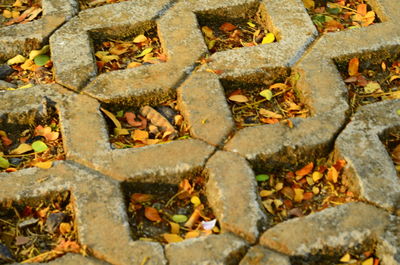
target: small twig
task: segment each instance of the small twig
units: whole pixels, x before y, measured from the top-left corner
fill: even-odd
[[[183,190],[177,193],[169,199],[165,205],[165,207],[168,207],[173,201],[176,197],[184,193],[185,191]]]

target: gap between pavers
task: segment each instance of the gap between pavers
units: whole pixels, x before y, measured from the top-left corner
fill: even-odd
[[[38,49],[47,42],[49,37],[55,30],[78,12],[78,8],[76,0],[42,0],[43,14],[41,18],[25,24],[16,24],[8,26],[0,27],[0,61],[9,59],[17,55],[17,54],[26,53],[34,49]]]
[[[353,191],[361,198],[366,200],[378,206],[393,211],[397,209],[400,198],[400,181],[391,157],[386,150],[380,138],[389,130],[395,130],[400,128],[400,117],[396,112],[400,107],[400,100],[387,101],[381,102],[361,107],[354,116],[351,121],[339,136],[335,144],[335,148],[336,156],[345,159],[348,163],[344,170],[345,180]]]
[[[316,252],[329,250],[341,250],[351,248],[359,244],[372,240],[377,242],[377,254],[383,264],[399,264],[400,260],[400,246],[395,234],[386,232],[391,229],[398,232],[399,227],[391,227],[399,224],[399,218],[373,206],[358,202],[345,204],[332,208],[326,209],[320,212],[304,217],[293,219],[277,225],[268,230],[261,236],[260,241],[261,245],[281,253],[292,256],[310,256]]]
[[[239,265],[257,265],[261,264],[276,265],[289,265],[291,264],[288,256],[286,256],[277,252],[272,251],[261,246],[262,245],[257,245],[250,248],[244,258],[240,261]]]

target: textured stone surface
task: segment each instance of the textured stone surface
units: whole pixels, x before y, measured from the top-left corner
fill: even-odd
[[[238,265],[256,265],[260,264],[277,265],[289,265],[291,264],[289,260],[288,256],[283,255],[273,251],[267,249],[259,245],[258,245],[249,249],[246,255],[241,261]]]
[[[189,264],[198,265],[202,264],[219,265],[225,264],[229,265],[238,263],[245,253],[248,246],[246,242],[228,233],[225,233],[221,235],[211,235],[207,237],[203,237],[192,239],[176,244],[170,244],[166,246],[165,251],[169,264],[174,265],[178,265]]]
[[[336,65],[355,57],[375,63],[400,54],[400,2],[396,0],[368,0],[381,22],[369,27],[319,35],[300,0],[160,0],[134,0],[106,5],[78,12],[78,0],[43,0],[43,17],[30,23],[0,28],[0,64],[17,54],[27,55],[29,51],[49,42],[56,84],[36,86],[30,89],[0,92],[0,130],[9,131],[14,125],[31,124],[37,116],[46,116],[49,108],[54,107],[58,113],[67,161],[57,161],[51,169],[28,168],[12,173],[0,173],[0,201],[8,199],[17,200],[46,195],[53,191],[70,190],[74,200],[79,241],[90,249],[90,257],[68,254],[48,263],[53,264],[273,264],[288,265],[299,257],[306,258],[328,251],[336,253],[367,242],[376,242],[376,254],[382,265],[400,264],[400,181],[390,156],[381,142],[387,135],[400,130],[399,99],[361,107],[354,116],[349,116],[348,92]],[[124,181],[178,184],[181,180],[201,173],[207,177],[205,192],[221,229],[221,234],[165,245],[158,243],[132,240],[121,185]],[[254,172],[264,169],[304,163],[331,153],[347,161],[344,180],[363,202],[345,204],[303,217],[289,220],[272,227],[259,201]],[[260,82],[287,74],[288,70],[299,73],[298,88],[302,93],[301,99],[310,107],[310,118],[292,118],[293,129],[284,124],[264,125],[237,130],[225,98],[224,84],[228,81]],[[156,104],[167,99],[177,99],[179,110],[188,123],[192,139],[136,148],[115,150],[110,147],[107,121],[99,107],[120,104],[135,107]],[[98,75],[92,43],[102,37],[128,37],[148,28],[156,28],[167,58],[166,62]],[[220,16],[224,18],[242,18],[259,12],[267,29],[276,35],[278,42],[218,52],[210,55],[199,26],[201,21]],[[0,88],[9,88],[9,84],[0,79]]]
[[[212,156],[206,165],[206,170],[208,177],[208,181],[206,187],[207,197],[211,207],[212,207],[216,216],[220,223],[222,230],[231,231],[243,237],[251,243],[255,243],[259,235],[259,231],[266,222],[266,216],[258,199],[257,192],[257,186],[254,174],[246,161],[241,157],[231,153],[219,151]]]

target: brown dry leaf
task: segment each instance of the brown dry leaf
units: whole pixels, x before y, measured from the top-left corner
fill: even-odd
[[[168,242],[166,243],[175,243],[180,242],[184,240],[183,238],[176,234],[163,234],[164,239]]]
[[[109,52],[114,55],[121,55],[129,51],[129,48],[133,45],[132,43],[124,42],[122,43],[118,43],[113,47],[109,49]]]
[[[135,120],[136,116],[134,113],[130,112],[126,112],[124,115],[124,117],[129,125],[130,125],[134,127],[136,127],[141,126],[142,122],[138,121]]]
[[[270,124],[274,124],[279,123],[279,120],[275,118],[260,118],[260,121],[263,123]]]
[[[265,109],[264,108],[260,108],[259,113],[264,116],[270,118],[282,119],[283,117],[282,115]]]
[[[271,199],[266,200],[262,201],[262,203],[266,210],[270,213],[274,215],[275,215],[275,212],[272,206],[273,200]]]
[[[269,86],[269,89],[272,90],[276,89],[283,90],[287,89],[288,86],[286,84],[282,83],[276,83],[274,84]]]
[[[201,29],[205,36],[210,39],[214,39],[215,37],[213,33],[213,30],[210,28],[206,26],[203,26]]]
[[[305,166],[299,170],[298,170],[295,172],[296,176],[298,176],[296,177],[297,181],[299,178],[297,178],[298,177],[303,177],[304,176],[308,174],[313,170],[314,166],[313,162],[311,162]]]
[[[295,196],[294,190],[292,188],[288,187],[284,187],[281,191],[284,196],[291,200],[293,200],[294,196]]]
[[[259,194],[260,194],[261,197],[267,197],[272,195],[273,193],[274,195],[274,191],[272,190],[261,190]]]
[[[394,149],[391,154],[394,162],[395,164],[400,165],[400,144],[398,145],[397,145]]]
[[[197,208],[196,208],[190,217],[186,222],[184,225],[184,226],[188,228],[192,228],[197,221],[198,221],[201,216],[201,213],[199,209]]]
[[[133,194],[132,194],[130,199],[131,199],[132,202],[136,202],[141,203],[147,202],[151,200],[152,200],[153,196],[154,195],[149,194],[135,193]]]
[[[354,76],[358,74],[359,64],[359,59],[357,58],[352,58],[349,62],[348,69],[348,73],[350,76]]]
[[[145,207],[145,217],[149,220],[154,222],[158,222],[162,221],[162,219],[159,214],[156,208],[150,207]]]
[[[246,96],[242,95],[233,95],[228,98],[231,102],[232,101],[240,103],[244,103],[249,101],[249,100]]]
[[[142,116],[146,117],[147,119],[151,121],[152,124],[160,128],[161,128],[162,131],[167,132],[171,132],[172,137],[177,135],[177,133],[175,129],[167,119],[154,109],[152,107],[148,106],[143,106],[140,111]],[[172,139],[173,137],[169,138]]]
[[[328,169],[327,177],[326,175],[328,181],[330,181],[334,183],[337,183],[339,175],[338,172],[335,167],[334,168],[333,166]]]
[[[219,29],[226,32],[229,31],[231,31],[237,28],[236,26],[228,22],[225,22],[225,23],[221,25]]]

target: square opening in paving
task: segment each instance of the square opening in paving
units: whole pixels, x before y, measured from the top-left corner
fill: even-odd
[[[122,183],[122,188],[125,198],[129,222],[131,227],[131,233],[134,240],[155,241],[163,243],[171,243],[183,241],[185,239],[219,233],[217,222],[205,196],[205,177],[201,176],[182,180],[179,185],[156,183],[148,183],[126,182]]]
[[[93,8],[101,6],[108,4],[118,3],[127,1],[131,1],[129,0],[79,0],[79,4],[80,10],[88,9],[89,8]]]
[[[7,113],[0,116],[0,172],[14,172],[21,169],[31,167],[50,168],[55,160],[61,160],[65,159],[65,155],[63,145],[58,114],[55,108],[50,106],[42,110],[31,110],[30,112],[18,113]]]
[[[238,129],[246,127],[267,124],[273,124],[281,122],[286,122],[290,124],[289,118],[298,117],[306,118],[310,113],[307,106],[304,102],[301,90],[296,87],[296,83],[299,77],[298,73],[291,73],[285,69],[275,69],[268,75],[250,76],[242,77],[238,79],[222,79],[221,83],[224,88],[227,101]]]
[[[24,24],[42,17],[42,3],[41,5],[42,0],[2,0],[0,6],[0,28],[6,26],[17,24]]]
[[[386,130],[381,136],[380,134],[380,138],[386,149],[389,155],[392,159],[398,176],[400,177],[400,127],[397,127]]]
[[[257,2],[254,3],[236,6],[230,6],[222,8],[198,12],[196,13],[198,22],[204,37],[205,42],[210,52],[213,53],[230,49],[234,49],[244,47],[250,47],[262,44],[272,43],[277,41],[276,31],[272,26],[272,24],[267,15],[266,10],[264,5]]]
[[[23,54],[20,54],[14,57],[8,58],[4,61],[0,61],[0,91],[20,89],[28,88],[38,84],[47,84],[54,83],[53,66],[51,58],[50,49],[49,45],[44,45],[38,50],[30,50]]]
[[[366,265],[373,265],[380,264],[380,260],[377,255],[376,250],[376,242],[373,240],[365,240],[364,244],[359,244],[354,247],[350,248],[343,248],[343,247],[332,249],[330,248],[326,248],[317,252],[317,253],[313,255],[303,256],[294,256],[290,257],[291,264],[296,265],[320,265],[343,264]]]
[[[349,104],[351,108],[351,112],[354,113],[357,109],[360,106],[385,100],[400,98],[400,47],[396,46],[375,52],[357,55],[349,56],[345,58],[339,58],[335,59],[336,64],[341,75],[348,88]]]
[[[167,58],[158,35],[157,27],[154,21],[149,21],[137,24],[136,24],[131,28],[127,27],[115,29],[104,29],[95,31],[91,31],[91,36],[93,40],[94,52],[96,59],[97,68],[99,74],[112,71],[133,68],[141,66],[165,62]]]
[[[104,105],[101,110],[106,119],[108,128],[111,147],[115,149],[128,148],[135,148],[164,143],[175,140],[182,140],[190,138],[189,127],[178,109],[176,97],[175,96],[143,103],[139,105],[130,105],[129,103],[113,104]]]
[[[82,249],[78,241],[75,220],[74,208],[70,191],[64,191],[62,192],[55,192],[39,198],[29,198],[19,201],[7,200],[0,202],[0,238],[1,264],[17,262],[45,262],[58,257],[68,252],[80,253]]]
[[[356,196],[346,187],[347,178],[343,173],[343,168],[346,164],[346,161],[341,159],[334,159],[331,154],[330,156],[311,159],[307,163],[298,164],[294,161],[286,164],[267,165],[263,171],[260,166],[256,173],[256,180],[258,184],[258,192],[262,200],[262,203],[267,212],[271,217],[273,223],[276,224],[291,218],[300,217],[308,215],[326,208],[357,200]]]
[[[322,0],[302,0],[311,18],[319,33],[335,32],[349,29],[365,27],[381,22],[378,16],[366,0],[334,0],[330,1]]]

